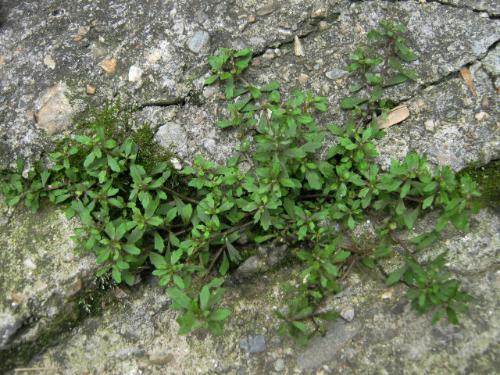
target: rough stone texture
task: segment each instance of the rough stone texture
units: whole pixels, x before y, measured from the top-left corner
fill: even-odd
[[[61,315],[70,314],[74,306],[70,303],[83,287],[93,276],[96,266],[93,257],[76,254],[71,237],[76,224],[67,220],[61,211],[48,209],[35,214],[25,211],[8,209],[4,206],[0,206],[0,214],[8,220],[0,223],[0,247],[1,251],[0,262],[0,357],[3,351],[36,340],[45,330],[54,328],[53,325],[62,320]]]
[[[429,316],[417,316],[404,297],[405,287],[386,288],[381,279],[364,270],[356,271],[347,280],[345,290],[327,304],[341,311],[356,310],[354,319],[339,320],[331,325],[325,337],[315,338],[307,348],[301,348],[276,336],[277,321],[272,310],[286,304],[286,296],[282,292],[283,285],[297,276],[297,269],[290,268],[264,275],[245,285],[228,289],[225,303],[234,309],[235,315],[228,323],[223,337],[217,338],[204,334],[193,334],[183,337],[176,335],[175,313],[168,308],[169,301],[162,292],[154,287],[144,285],[133,291],[117,306],[106,311],[101,318],[87,320],[68,341],[49,350],[28,365],[35,367],[59,368],[62,373],[104,373],[108,374],[217,373],[319,373],[371,374],[375,373],[434,374],[450,373],[467,374],[487,374],[498,367],[498,345],[500,338],[500,318],[498,296],[500,289],[498,262],[500,243],[500,218],[493,210],[484,210],[472,219],[471,232],[464,236],[450,229],[450,235],[427,252],[427,256],[435,256],[446,249],[450,250],[449,269],[464,282],[464,286],[474,297],[469,315],[463,317],[460,327],[451,326],[443,321],[432,327]]]
[[[452,78],[442,83],[431,86],[407,102],[410,112],[410,118],[399,125],[394,126],[386,130],[387,136],[378,143],[380,154],[379,162],[386,167],[390,164],[390,160],[395,158],[402,159],[411,149],[427,155],[430,161],[436,164],[449,165],[455,170],[459,170],[473,163],[486,163],[497,158],[500,154],[500,130],[498,126],[499,111],[497,94],[489,77],[479,64],[475,64],[470,69],[477,93],[475,97],[467,87],[462,78]]]
[[[386,167],[392,158],[402,159],[410,149],[426,153],[433,164],[451,164],[456,171],[471,163],[483,163],[500,158],[498,114],[500,20],[497,0],[382,1],[314,0],[236,0],[232,1],[196,0],[95,0],[30,0],[4,2],[0,12],[0,167],[11,164],[18,157],[38,160],[54,139],[71,130],[71,116],[85,116],[85,110],[119,98],[125,106],[140,107],[132,116],[137,123],[148,123],[156,132],[156,141],[178,154],[183,164],[199,152],[221,163],[230,156],[237,144],[237,133],[217,129],[214,125],[227,111],[216,87],[202,87],[208,69],[205,58],[220,47],[252,47],[257,54],[247,75],[260,85],[276,79],[282,82],[284,94],[296,86],[328,97],[331,107],[320,123],[342,122],[344,115],[337,104],[347,93],[349,77],[342,71],[351,52],[380,19],[390,18],[408,24],[409,42],[421,57],[415,63],[420,81],[389,91],[393,100],[409,105],[410,118],[387,130],[387,137],[380,142],[380,163]],[[404,288],[386,289],[380,279],[366,272],[352,273],[343,292],[330,302],[343,313],[344,319],[333,324],[324,338],[315,339],[307,350],[276,337],[274,308],[283,306],[282,284],[297,275],[297,269],[290,267],[267,275],[262,273],[279,262],[261,253],[256,259],[258,276],[230,287],[225,301],[236,311],[221,339],[200,333],[179,338],[175,316],[164,293],[147,283],[125,293],[116,305],[81,323],[70,338],[24,365],[60,369],[61,373],[149,374],[182,373],[331,373],[486,374],[499,367],[498,260],[499,214],[488,210],[477,216],[470,234],[465,235],[449,230],[429,255],[450,248],[450,269],[465,281],[465,286],[475,297],[470,314],[459,329],[442,323],[432,328],[428,316],[416,317],[403,298]],[[72,225],[57,211],[45,211],[35,216],[25,212],[0,211],[0,248],[0,292],[0,348],[36,339],[63,312],[72,310],[71,296],[92,276],[95,266],[91,258],[76,258],[69,239]],[[464,65],[471,71],[477,93],[474,97],[458,73]],[[255,343],[256,337],[261,344],[253,354],[239,348],[242,342]],[[294,53],[294,37],[299,36],[304,57]],[[398,266],[396,260],[385,268]]]

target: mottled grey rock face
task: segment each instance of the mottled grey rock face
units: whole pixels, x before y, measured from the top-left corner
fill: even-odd
[[[132,291],[115,306],[104,312],[103,316],[85,321],[73,334],[69,340],[49,350],[29,363],[30,367],[60,368],[67,373],[143,373],[154,374],[201,373],[272,373],[276,370],[286,374],[323,372],[336,374],[339,369],[348,374],[396,373],[413,374],[471,373],[488,374],[498,366],[497,348],[500,331],[500,315],[498,307],[498,295],[500,288],[497,259],[500,246],[500,218],[493,210],[484,210],[472,219],[470,233],[464,235],[450,229],[443,239],[423,255],[433,257],[445,250],[450,250],[449,270],[464,282],[464,286],[474,297],[469,314],[463,317],[461,327],[452,326],[443,321],[432,327],[429,316],[419,316],[410,307],[404,295],[405,286],[387,288],[381,279],[366,274],[366,270],[354,271],[346,281],[346,288],[328,303],[346,317],[329,325],[326,336],[314,338],[306,349],[274,336],[278,323],[273,310],[287,302],[281,288],[300,271],[295,268],[282,269],[270,274],[263,274],[242,286],[228,288],[224,304],[234,310],[234,315],[227,324],[224,336],[216,338],[203,334],[184,336],[177,336],[176,313],[168,308],[168,297],[157,287],[142,285]],[[420,230],[427,230],[425,222]]]
[[[0,225],[0,269],[0,354],[5,350],[29,342],[36,341],[45,330],[52,329],[55,321],[64,321],[60,314],[69,314],[76,307],[70,303],[93,277],[97,267],[93,258],[76,253],[71,239],[76,223],[67,220],[62,211],[51,209],[44,210],[36,214],[27,211],[7,209],[0,205],[0,213],[9,219]]]
[[[420,1],[276,0],[272,1],[158,0],[30,0],[4,3],[0,11],[0,167],[11,164],[19,157],[37,161],[53,140],[72,130],[72,116],[85,116],[86,110],[120,98],[123,105],[143,108],[132,115],[135,123],[147,123],[155,130],[157,142],[178,155],[179,165],[189,163],[198,152],[222,164],[233,152],[238,143],[236,132],[218,130],[214,124],[228,113],[216,87],[202,87],[208,69],[206,57],[221,47],[251,47],[258,54],[248,72],[250,80],[262,85],[276,78],[288,93],[296,86],[328,97],[331,107],[320,123],[342,122],[344,116],[337,103],[348,94],[349,77],[344,70],[349,54],[379,20],[387,18],[407,23],[410,32],[407,39],[420,56],[415,65],[420,81],[389,91],[390,97],[409,106],[410,118],[386,131],[387,136],[379,142],[380,164],[386,168],[392,159],[402,159],[411,149],[427,154],[433,164],[450,164],[456,171],[472,163],[484,163],[500,157],[498,117],[499,62],[497,41],[500,37],[498,0],[456,0]],[[450,248],[450,269],[463,280],[475,299],[461,329],[441,324],[431,327],[428,317],[414,316],[403,298],[404,288],[386,289],[382,283],[361,273],[348,278],[346,290],[330,302],[341,312],[343,319],[332,325],[324,338],[315,339],[307,350],[275,337],[277,322],[273,309],[283,305],[282,284],[298,271],[292,267],[267,275],[265,271],[281,262],[283,251],[269,255],[261,251],[241,268],[252,277],[230,289],[225,301],[236,311],[221,339],[203,335],[177,336],[176,313],[168,308],[169,300],[159,288],[146,283],[120,297],[119,303],[98,317],[84,320],[71,337],[25,365],[33,367],[60,368],[64,373],[149,374],[182,373],[307,373],[319,370],[328,373],[490,373],[499,366],[495,350],[500,332],[497,297],[500,282],[495,267],[500,246],[498,214],[487,209],[477,216],[470,234],[451,232],[431,251],[433,255]],[[91,280],[96,266],[91,258],[76,255],[69,237],[74,226],[58,210],[48,210],[35,216],[1,208],[0,213],[0,317],[0,348],[7,348],[38,339],[45,328],[60,324],[58,318],[73,307],[73,297]],[[458,73],[464,65],[470,70],[476,91],[472,92]]]

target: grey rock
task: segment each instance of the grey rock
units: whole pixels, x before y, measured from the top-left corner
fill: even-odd
[[[280,358],[281,359],[276,360],[276,362],[274,364],[274,369],[278,372],[280,372],[284,370],[285,368],[285,364],[284,360]]]
[[[302,370],[312,369],[317,368],[324,363],[337,357],[342,349],[350,344],[351,340],[359,331],[361,327],[361,323],[348,324],[339,320],[332,326],[324,337],[315,338],[307,349],[297,357],[297,366]]]
[[[188,47],[192,52],[197,53],[201,52],[202,49],[206,47],[209,41],[210,36],[209,36],[208,32],[204,31],[197,31],[188,42]]]
[[[266,341],[265,336],[260,335],[256,335],[254,336],[249,336],[245,337],[240,340],[240,349],[247,353],[260,353],[266,351]]]
[[[244,372],[268,373],[275,370],[275,363],[268,358],[279,359],[286,353],[284,373],[313,373],[323,368],[353,368],[359,374],[387,373],[490,373],[496,366],[496,351],[500,326],[500,315],[497,308],[500,282],[495,261],[500,245],[500,217],[492,210],[483,210],[471,220],[471,231],[465,235],[451,229],[423,256],[434,256],[449,248],[449,267],[451,272],[464,282],[464,287],[475,296],[470,313],[461,317],[462,327],[452,327],[444,321],[433,327],[429,316],[417,314],[410,309],[404,296],[406,291],[404,287],[386,288],[383,282],[355,272],[347,280],[345,290],[326,304],[342,309],[352,307],[356,312],[356,319],[349,323],[339,320],[329,325],[326,336],[314,338],[307,348],[289,347],[286,340],[268,345],[264,335],[248,334],[263,328],[273,333],[280,322],[273,318],[274,306],[286,304],[286,297],[277,291],[300,272],[300,268],[286,268],[269,275],[256,278],[237,288],[228,288],[222,304],[235,310],[234,316],[227,322],[223,337],[201,336],[178,336],[177,313],[169,308],[169,300],[163,290],[142,284],[131,290],[129,297],[96,319],[88,320],[73,332],[70,338],[32,360],[27,367],[55,367],[63,369],[65,373],[119,373],[142,366],[143,371],[153,375],[165,373],[165,369],[138,356],[117,358],[108,354],[133,346],[139,353],[143,352],[170,360],[168,367],[172,373],[213,373],[221,369],[214,364],[224,363],[224,368],[240,369]],[[433,221],[429,217],[416,232],[428,230]],[[256,349],[267,352],[265,356],[247,354]]]
[[[348,322],[352,322],[354,318],[355,314],[355,311],[353,307],[349,306],[344,309],[341,310],[340,315],[342,318]]]
[[[0,352],[20,346],[33,342],[48,329],[56,330],[58,325],[70,319],[76,306],[73,298],[82,290],[82,284],[90,284],[97,266],[93,257],[76,254],[73,243],[70,238],[77,224],[76,220],[68,221],[62,211],[53,209],[45,209],[36,214],[18,208],[13,213],[8,223],[0,225],[0,260],[1,271],[0,277]]]
[[[327,71],[325,75],[327,76],[326,77],[332,80],[336,80],[348,75],[348,72],[344,70],[340,69],[334,69]]]
[[[169,122],[159,128],[155,136],[155,140],[162,146],[168,150],[174,151],[180,154],[185,153],[186,141],[187,136],[185,131],[183,127],[179,124],[175,122]]]
[[[6,313],[0,312],[0,350],[6,347],[11,338],[15,333],[20,328],[22,324],[22,320],[16,319],[13,315]]]

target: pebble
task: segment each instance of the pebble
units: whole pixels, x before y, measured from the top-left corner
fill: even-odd
[[[327,9],[325,8],[318,8],[314,10],[311,15],[313,19],[314,18],[326,18],[327,14]]]
[[[424,124],[426,130],[430,132],[433,132],[435,129],[435,121],[431,119],[430,120],[426,120]]]
[[[24,267],[32,270],[36,269],[36,266],[32,259],[28,258],[23,261],[23,263]]]
[[[44,93],[40,100],[40,107],[35,117],[36,119],[36,126],[45,130],[48,135],[53,135],[69,127],[72,123],[73,109],[67,97],[67,88],[65,84],[61,83],[47,89]]]
[[[273,50],[271,49],[267,49],[262,56],[265,59],[271,60],[275,58],[276,56]]]
[[[136,65],[133,65],[129,68],[128,79],[131,82],[136,82],[140,81],[143,73],[143,71],[141,68]]]
[[[248,353],[257,353],[264,352],[266,349],[266,340],[264,336],[262,335],[257,335],[253,336],[249,336],[241,339],[240,342],[240,349]]]
[[[208,32],[204,31],[197,31],[188,42],[187,46],[191,51],[195,53],[199,53],[202,50],[204,46],[208,44],[210,36],[209,36]]]
[[[114,58],[110,58],[112,59],[106,59],[101,62],[101,66],[102,68],[106,73],[111,75],[115,73],[116,71],[117,60]]]
[[[320,21],[319,24],[319,30],[322,31],[326,30],[331,26],[327,23],[329,22],[324,21]]]
[[[349,322],[353,321],[355,314],[354,308],[350,306],[344,309],[340,312],[340,316],[344,319]]]
[[[475,113],[475,118],[477,121],[481,121],[489,117],[489,116],[486,112],[482,111],[480,112],[476,114]]]
[[[46,55],[43,60],[44,65],[45,65],[49,68],[53,70],[56,66],[56,64],[54,60],[51,55]]]
[[[181,170],[182,169],[182,165],[179,159],[174,157],[170,159],[170,163],[172,164],[173,168],[177,170]]]
[[[87,84],[86,87],[86,93],[89,95],[94,95],[96,91],[96,86],[95,86],[91,84]]]
[[[274,12],[274,7],[271,3],[270,5],[266,5],[258,9],[256,13],[257,13],[258,16],[265,16],[270,14]]]
[[[295,36],[294,39],[294,52],[296,56],[305,56],[305,54],[304,49],[300,40],[298,36]]]
[[[154,352],[149,355],[149,359],[151,363],[159,365],[165,365],[173,361],[174,357],[172,353],[156,352]]]
[[[280,372],[284,370],[285,366],[284,360],[280,358],[281,359],[276,360],[275,364],[274,362],[274,367],[276,371]]]
[[[331,79],[332,80],[336,80],[341,78],[347,75],[348,73],[347,71],[339,69],[333,68],[335,69],[330,70],[325,74],[327,78]]]
[[[298,80],[301,85],[305,85],[307,82],[309,78],[309,76],[307,74],[301,73],[298,78]]]

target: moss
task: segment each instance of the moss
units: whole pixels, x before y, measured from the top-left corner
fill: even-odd
[[[138,146],[138,151],[137,162],[145,167],[146,170],[150,170],[162,161],[168,161],[175,155],[167,150],[154,141],[154,133],[150,126],[144,124],[139,128],[131,132],[131,137]]]
[[[500,160],[495,160],[484,166],[471,166],[460,172],[460,175],[468,174],[475,180],[482,195],[478,200],[482,207],[490,206],[496,208],[500,208],[500,186],[499,182],[500,178]]]

